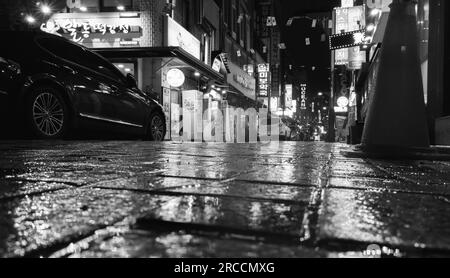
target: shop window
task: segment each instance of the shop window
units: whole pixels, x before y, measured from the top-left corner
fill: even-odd
[[[99,12],[100,10],[100,0],[68,0],[67,3],[67,7],[69,10],[69,12]]]
[[[189,18],[190,8],[190,0],[178,0],[176,1],[172,0],[172,4],[176,5],[174,6],[173,19],[183,26],[184,28],[189,29],[189,24],[190,16]]]
[[[133,8],[133,0],[100,0],[101,6],[101,10],[105,12],[123,11],[132,10]]]
[[[237,20],[238,22],[238,11],[237,0],[232,0],[231,15],[232,21],[231,19],[231,23],[232,29],[231,27],[232,35],[233,39],[237,39],[238,25]]]
[[[225,26],[226,26],[229,31],[231,27],[232,18],[231,20],[231,1],[224,1],[224,20]]]

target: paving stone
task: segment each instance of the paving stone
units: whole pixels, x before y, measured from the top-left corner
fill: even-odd
[[[6,199],[10,199],[16,197],[23,197],[29,195],[34,195],[42,193],[47,192],[55,191],[69,188],[69,185],[57,183],[37,182],[18,181],[12,180],[0,180],[0,202]]]
[[[311,249],[286,245],[231,239],[202,236],[176,232],[160,234],[146,231],[133,230],[122,235],[114,236],[105,240],[102,239],[95,241],[72,246],[55,255],[64,255],[64,257],[77,258],[255,258],[259,259],[264,258],[318,258],[326,256],[326,252],[322,252]]]
[[[424,195],[396,194],[381,192],[335,189],[327,189],[323,199],[323,207],[319,216],[319,228],[318,235],[320,240],[337,240],[387,244],[395,246],[404,246],[421,248],[450,249],[450,220],[448,216],[450,212],[450,204],[448,200],[433,196]]]
[[[276,185],[272,184],[263,184],[234,181],[233,182],[221,183],[222,182],[200,183],[174,188],[168,188],[167,191],[189,194],[201,194],[234,197],[239,198],[247,198],[272,200],[282,202],[294,202],[303,203],[307,206],[313,189],[299,186]]]

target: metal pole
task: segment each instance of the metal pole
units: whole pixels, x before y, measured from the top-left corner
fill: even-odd
[[[335,56],[335,52],[331,50],[331,63],[330,72],[331,76],[330,79],[331,83],[330,90],[330,95],[328,113],[328,142],[333,143],[335,142],[335,117],[336,117],[334,109],[334,98],[335,94],[334,89],[334,84]],[[332,29],[332,35],[335,31],[335,27],[334,24],[336,21],[336,15],[334,10],[332,13],[332,20],[333,24]],[[329,32],[330,28],[327,28],[328,32]]]

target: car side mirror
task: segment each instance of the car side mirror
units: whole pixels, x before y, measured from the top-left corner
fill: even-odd
[[[127,74],[126,79],[127,86],[131,88],[137,88],[138,86],[137,87],[137,82],[135,78],[132,74],[128,73],[130,74]]]

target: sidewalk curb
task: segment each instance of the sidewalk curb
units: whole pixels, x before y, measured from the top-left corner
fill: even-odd
[[[450,161],[450,148],[441,147],[419,148],[412,148],[390,147],[370,147],[359,145],[354,147],[352,151],[341,151],[341,154],[347,157],[354,158],[378,159],[397,160],[417,160],[440,161]]]

